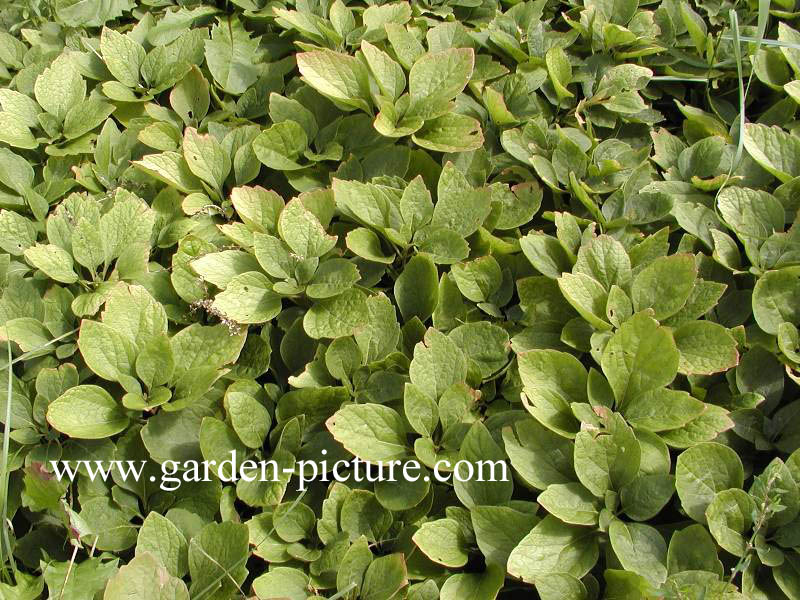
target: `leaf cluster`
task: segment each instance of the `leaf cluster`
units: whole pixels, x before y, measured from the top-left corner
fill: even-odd
[[[224,4],[134,0],[8,0],[0,11],[0,369],[2,444],[0,479],[0,597],[16,600],[230,600],[236,598],[384,600],[489,600],[531,596],[543,599],[800,599],[800,171],[800,12],[792,0],[761,2],[594,0],[424,0],[381,2],[232,0]],[[205,478],[188,467],[169,475],[169,464],[224,463],[231,456],[273,464],[275,477],[238,478],[230,466]],[[358,478],[389,462],[420,465],[415,481]],[[57,478],[52,461],[97,465],[109,474],[99,478],[83,464],[72,481]],[[118,467],[126,460],[143,467],[138,479]]]

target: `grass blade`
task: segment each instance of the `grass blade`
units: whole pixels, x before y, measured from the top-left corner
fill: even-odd
[[[12,571],[16,572],[16,566],[10,541],[8,518],[7,517],[9,476],[8,467],[9,441],[9,437],[11,426],[12,413],[11,409],[12,401],[12,382],[11,353],[11,344],[9,339],[7,342],[8,361],[7,370],[7,389],[6,408],[3,443],[2,450],[2,469],[0,469],[0,476],[2,479],[2,488],[0,488],[0,501],[2,505],[0,512],[0,518],[2,518],[2,544],[5,548]],[[5,569],[5,562],[3,558],[2,548],[0,548],[0,561]]]
[[[9,367],[33,357],[34,354],[47,347],[72,335],[78,332],[80,328],[76,328],[51,340],[46,343],[34,348],[11,360],[11,356],[9,352],[9,360],[7,364],[0,364],[0,368],[4,368]]]

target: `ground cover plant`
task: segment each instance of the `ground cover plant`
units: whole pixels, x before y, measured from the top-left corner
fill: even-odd
[[[0,481],[0,598],[11,600],[226,600],[235,598],[467,600],[530,599],[800,599],[800,120],[800,10],[793,0],[529,0],[314,1],[8,0],[0,8],[0,422],[3,430]],[[419,462],[428,480],[390,482],[301,480],[303,460],[326,474],[335,460]],[[164,464],[225,460],[232,451],[242,459],[275,461],[280,476],[268,481],[218,477],[171,486]],[[486,460],[505,461],[510,479],[440,481],[430,477],[443,460],[477,468]],[[131,479],[111,460],[144,463],[143,478]],[[56,476],[54,460],[79,465],[74,481]],[[91,464],[110,468],[110,477],[92,477]]]

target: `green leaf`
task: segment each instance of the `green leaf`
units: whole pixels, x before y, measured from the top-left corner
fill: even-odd
[[[467,299],[477,303],[489,301],[490,297],[498,290],[502,282],[502,270],[494,257],[486,256],[464,263],[453,265],[451,273],[460,291]]]
[[[26,127],[36,127],[39,125],[38,116],[41,112],[39,105],[32,99],[28,96],[17,91],[9,89],[0,89],[0,106],[5,114],[13,118],[14,121]]]
[[[126,550],[136,543],[136,529],[130,522],[130,513],[123,510],[109,498],[99,496],[84,502],[81,506],[80,518],[83,522],[91,524],[89,533],[93,536],[97,548],[101,550],[109,550],[115,552]]]
[[[150,512],[144,520],[138,532],[136,551],[137,556],[148,553],[156,558],[172,577],[183,577],[188,571],[188,547],[185,537],[173,522],[156,512]]]
[[[601,284],[607,291],[614,285],[627,290],[631,282],[631,262],[627,252],[622,244],[608,235],[601,235],[591,241],[590,245],[582,244],[579,248],[575,265],[573,272],[586,274]]]
[[[306,289],[306,294],[311,298],[325,298],[335,296],[350,288],[358,282],[361,277],[357,267],[349,260],[338,258],[332,258],[322,263],[314,274]]]
[[[432,580],[426,580],[425,582],[421,582],[410,585],[408,589],[408,598],[411,600],[434,600],[439,597],[439,590],[437,584]]]
[[[361,40],[361,48],[370,70],[375,78],[381,93],[394,101],[400,96],[405,89],[406,85],[406,78],[401,66],[388,55],[377,47],[365,40]],[[379,7],[372,7],[366,10],[374,9]]]
[[[7,596],[9,600],[34,600],[40,596],[42,592],[44,584],[44,580],[40,577],[26,574],[22,572],[18,572],[15,585],[0,583],[0,590]]]
[[[570,98],[574,95],[566,88],[572,79],[572,69],[567,54],[562,48],[557,46],[548,51],[545,58],[548,73],[552,84],[559,99]]]
[[[564,573],[551,573],[546,575],[538,577],[536,583],[536,588],[542,600],[586,600],[589,596],[585,585],[577,578],[571,575]]]
[[[145,155],[142,159],[131,162],[134,166],[155,178],[187,194],[202,191],[202,185],[200,181],[191,171],[182,155],[176,152],[165,152],[161,154]]]
[[[210,134],[200,135],[194,128],[185,128],[183,142],[183,154],[190,171],[215,189],[220,190],[230,170],[231,160],[221,145]]]
[[[641,428],[656,432],[680,428],[703,413],[705,409],[704,403],[692,397],[686,392],[661,388],[656,388],[635,397],[625,404],[622,413],[628,423],[637,428]]]
[[[518,240],[525,256],[536,269],[543,275],[552,279],[558,279],[563,272],[572,270],[572,263],[566,251],[556,238],[539,232],[532,232]]]
[[[83,100],[86,94],[86,83],[82,78],[76,65],[65,55],[61,55],[37,77],[34,86],[34,95],[39,105],[59,122],[63,121],[68,111]]]
[[[316,136],[318,132],[318,126],[314,114],[306,108],[297,100],[286,98],[276,93],[271,93],[269,100],[269,111],[271,119],[274,123],[278,123],[288,121],[293,121],[300,124],[309,140],[313,140]]]
[[[796,600],[798,596],[797,591],[800,580],[800,563],[795,556],[788,554],[785,558],[784,562],[773,570],[773,575],[778,586],[791,600]]]
[[[489,564],[484,572],[478,573],[458,573],[449,577],[442,586],[439,597],[443,600],[479,600],[485,598],[495,598],[504,585],[505,572],[500,566]]]
[[[277,223],[279,214],[284,207],[284,201],[277,193],[259,186],[241,186],[231,189],[231,201],[238,215],[247,226],[255,232],[277,232]]]
[[[402,476],[393,481],[389,480],[377,481],[375,485],[375,495],[380,504],[391,511],[395,512],[417,508],[423,508],[423,501],[429,497],[431,487],[430,482],[430,475],[420,475],[415,481],[407,480]],[[409,463],[396,463],[398,473]],[[427,473],[423,467],[420,472]]]
[[[386,264],[391,264],[394,260],[394,256],[384,254],[380,241],[377,235],[367,228],[360,227],[348,232],[346,239],[346,244],[348,249],[356,255],[370,261]]]
[[[637,314],[623,324],[607,343],[602,355],[601,366],[611,386],[618,404],[622,405],[643,393],[670,384],[677,374],[680,356],[671,333],[645,314]]]
[[[608,295],[602,285],[591,277],[582,273],[564,273],[558,280],[559,287],[563,295],[578,313],[595,328],[601,330],[611,329],[611,324],[604,319],[608,300]]]
[[[476,231],[488,216],[491,209],[491,194],[487,188],[474,189],[463,174],[452,163],[448,162],[443,169],[438,182],[438,200],[435,205],[431,222],[433,226],[448,228],[465,237],[470,235]]]
[[[226,92],[237,95],[242,94],[256,81],[259,75],[259,70],[254,63],[253,57],[257,52],[260,38],[251,38],[250,33],[246,31],[237,17],[229,15],[226,19],[218,18],[216,23],[211,30],[211,38],[205,41],[205,54],[206,62],[215,82]]]
[[[365,537],[360,537],[353,543],[345,554],[339,566],[336,579],[337,585],[337,589],[341,592],[353,584],[355,585],[354,589],[360,591],[364,573],[373,559],[373,554]]]
[[[455,341],[469,359],[473,361],[479,367],[484,380],[495,374],[508,364],[508,356],[510,347],[508,333],[500,327],[485,321],[466,323],[455,328],[448,333],[448,337]]]
[[[418,58],[410,69],[409,78],[409,92],[411,99],[411,114],[420,116],[424,119],[429,117],[429,107],[442,100],[446,101],[452,99],[462,91],[471,77],[474,65],[474,51],[470,48],[452,48],[439,52],[427,53]]]
[[[133,375],[136,352],[134,341],[116,329],[104,323],[84,319],[81,324],[78,340],[78,347],[88,367],[99,376],[110,381],[120,381],[124,377]]]
[[[519,355],[517,360],[524,391],[530,402],[525,402],[525,408],[538,420],[547,427],[563,434],[574,434],[578,428],[569,406],[570,402],[586,402],[587,372],[581,363],[572,355],[554,350],[540,350],[536,349]]]
[[[426,255],[420,254],[412,257],[408,262],[400,275],[396,280],[394,286],[394,294],[403,319],[408,320],[415,316],[424,322],[433,314],[438,302],[439,282],[438,271],[432,259]]]
[[[400,200],[400,210],[403,221],[411,227],[412,231],[416,231],[430,222],[433,214],[434,208],[430,193],[426,187],[425,182],[421,176],[417,176],[409,182],[404,191]]]
[[[276,533],[284,540],[288,542],[296,542],[310,537],[313,529],[316,523],[316,517],[313,510],[305,504],[282,503],[277,506],[273,513],[273,520]]]
[[[668,570],[670,574],[679,573],[683,571],[703,570],[722,575],[723,571],[722,564],[717,557],[717,549],[714,541],[704,526],[698,524],[694,524],[675,532],[670,540],[667,557]]]
[[[693,519],[701,523],[707,522],[705,512],[718,492],[731,488],[741,488],[743,481],[743,467],[738,455],[731,449],[718,443],[700,443],[684,451],[678,458],[676,465],[676,489],[684,511]]]
[[[186,125],[199,122],[206,116],[210,105],[209,84],[198,67],[194,64],[192,67],[179,83],[170,91],[170,105],[181,118]]]
[[[65,117],[63,131],[65,138],[69,140],[75,139],[94,129],[106,120],[116,109],[113,105],[96,99],[88,99],[70,108]]]
[[[263,131],[253,142],[253,150],[259,161],[271,169],[289,171],[305,168],[296,161],[299,157],[308,147],[308,140],[304,131],[300,125],[294,121],[285,121],[275,124]]]
[[[425,523],[415,532],[412,539],[419,549],[429,558],[433,561],[448,567],[455,568],[464,566],[468,559],[468,546],[460,524],[452,519],[446,518]]]
[[[4,111],[0,113],[0,140],[15,148],[30,149],[36,148],[38,144],[31,131],[16,115]]]
[[[579,483],[569,483],[565,484],[552,484],[538,496],[538,503],[551,514],[566,523],[592,526],[597,524],[600,506],[599,500]]]
[[[484,143],[484,136],[479,122],[471,117],[455,113],[448,113],[432,119],[426,120],[424,124],[412,134],[413,141],[422,148],[438,152],[465,152],[481,148]]]
[[[661,512],[674,494],[675,488],[675,476],[664,473],[654,473],[650,474],[641,474],[621,489],[620,499],[623,510],[629,517],[637,521],[645,521],[653,518]]]
[[[281,297],[272,291],[272,284],[261,272],[247,272],[235,276],[229,281],[224,291],[215,297],[213,307],[228,318],[239,323],[261,323],[271,320],[281,312]]]
[[[778,270],[776,271],[769,271],[759,278],[754,287],[752,297],[752,303],[753,315],[760,328],[765,332],[773,335],[777,334],[780,324],[784,322],[795,323],[800,323],[800,277],[791,270]]]
[[[226,288],[236,276],[259,271],[259,265],[257,261],[251,254],[238,250],[224,250],[220,252],[212,252],[190,262],[192,268],[202,279],[222,289]]]
[[[347,106],[370,112],[368,71],[366,66],[355,57],[327,50],[312,51],[296,54],[298,68],[306,83],[328,98]]]
[[[377,558],[370,563],[365,572],[360,597],[364,600],[389,600],[397,595],[401,589],[408,585],[407,569],[403,553],[395,553]]]
[[[82,439],[100,439],[109,437],[122,431],[129,425],[129,420],[125,413],[108,392],[98,386],[92,385],[81,385],[69,389],[49,405],[47,411],[47,419],[51,426],[70,437]]]
[[[127,253],[131,253],[131,257],[144,263],[147,257],[140,254],[150,247],[150,240],[155,222],[155,215],[144,200],[120,188],[114,194],[115,201],[112,208],[100,218],[100,234],[105,255],[104,260],[106,265],[110,264],[113,259],[120,259],[117,265],[118,271],[125,263],[124,259]],[[140,269],[144,270],[146,265],[142,264]]]
[[[196,8],[190,9],[182,8],[172,11],[166,11],[163,18],[153,27],[147,32],[146,37],[147,41],[154,46],[168,44],[179,38],[182,32],[189,28],[200,19],[213,15],[218,11],[214,8],[209,6],[197,6]]]
[[[716,282],[698,279],[692,292],[683,308],[677,313],[665,321],[666,325],[673,327],[692,321],[705,315],[716,306],[719,300],[726,290],[727,285]]]
[[[142,286],[119,283],[107,295],[105,307],[102,316],[103,323],[134,342],[138,348],[142,348],[154,338],[168,334],[168,318],[164,307]]]
[[[501,230],[508,230],[526,223],[530,221],[540,208],[543,195],[542,188],[533,182],[527,182],[515,185],[509,190],[504,186],[496,188],[500,201],[503,206],[502,212],[495,227]]]
[[[25,250],[34,245],[37,237],[37,232],[33,222],[19,214],[8,210],[0,210],[0,247],[6,252],[13,256],[19,256],[24,254]]]
[[[325,338],[334,338],[352,335],[361,327],[367,324],[369,317],[365,294],[357,289],[350,289],[334,297],[324,299],[314,303],[305,315],[303,321],[303,326],[307,334],[314,339]]]
[[[396,310],[394,306],[386,295],[381,293],[368,297],[366,301],[368,319],[367,323],[356,330],[354,336],[365,362],[369,363],[384,358],[394,351],[400,338],[400,327],[397,319]]]
[[[146,54],[141,44],[131,37],[104,26],[100,38],[100,52],[108,70],[119,82],[130,88],[136,88],[139,84],[139,71]]]
[[[246,449],[230,426],[219,419],[208,417],[204,417],[201,422],[199,433],[200,448],[204,458],[213,466],[215,474],[222,478],[231,479],[237,475],[229,464],[224,461],[230,461],[232,456],[240,457],[246,455]]]
[[[546,489],[549,485],[574,482],[576,478],[573,466],[574,445],[571,441],[545,428],[532,418],[516,422],[503,430],[504,447],[515,470],[528,485],[540,490]]]
[[[31,265],[40,270],[49,277],[57,281],[68,284],[77,282],[79,278],[73,268],[73,260],[71,255],[65,250],[58,246],[51,244],[38,244],[25,249],[24,253],[25,257]]]
[[[51,336],[46,327],[38,320],[28,317],[21,317],[8,320],[0,331],[0,336],[4,341],[8,339],[19,345],[22,352],[28,352],[35,351],[49,344]]]
[[[365,461],[386,462],[404,458],[407,453],[405,434],[405,426],[399,414],[389,407],[376,404],[346,405],[327,420],[326,426],[336,440],[340,442],[348,451]]]
[[[456,344],[445,335],[433,328],[429,328],[425,333],[423,340],[415,345],[413,356],[409,369],[410,381],[431,399],[438,399],[452,384],[464,382],[467,376],[467,360],[463,353]]]
[[[615,554],[624,568],[641,576],[656,584],[663,583],[667,577],[666,561],[667,557],[667,547],[660,533],[653,527],[638,523],[627,523],[614,518],[609,527],[609,538]]]
[[[512,552],[508,560],[508,573],[532,584],[537,577],[553,573],[567,573],[579,578],[584,576],[596,563],[599,553],[597,540],[593,531],[587,528],[565,524],[552,516],[546,516],[519,544]]]
[[[714,439],[722,432],[734,427],[734,423],[724,408],[710,404],[706,404],[705,411],[686,425],[680,428],[661,432],[660,437],[672,447],[681,448],[687,448],[699,442],[709,441]]]
[[[246,562],[248,555],[248,529],[244,524],[229,522],[207,524],[189,543],[189,568],[191,579],[190,594],[194,595],[208,588],[220,595],[231,594],[242,584],[247,574]]]
[[[695,284],[697,269],[694,263],[694,257],[690,255],[673,255],[666,257],[659,257],[638,273],[633,282],[631,292],[634,308],[637,312],[651,307],[654,312],[654,318],[661,321],[673,315],[681,309],[689,297]]]
[[[75,563],[68,561],[61,562],[51,561],[45,565],[43,576],[49,590],[57,590],[63,600],[90,600],[103,591],[109,580],[118,570],[119,559],[105,561],[98,557]]]
[[[293,568],[279,566],[261,575],[253,581],[253,590],[259,597],[268,598],[287,598],[291,600],[305,600],[308,596],[307,590],[309,583],[309,578],[304,572]]]
[[[471,522],[474,530],[477,544],[489,564],[506,565],[508,557],[513,550],[538,521],[537,517],[532,514],[504,506],[474,506],[470,511]]]
[[[412,68],[413,64],[425,53],[425,49],[418,39],[404,26],[394,23],[388,23],[384,26],[387,33],[388,38],[394,51],[402,65],[407,69]]]
[[[454,231],[443,227],[425,227],[418,231],[414,238],[414,243],[420,253],[429,254],[434,263],[441,265],[450,265],[466,259],[469,254],[469,245],[465,239]]]
[[[109,579],[104,595],[104,600],[122,600],[135,596],[156,600],[189,600],[189,593],[184,582],[167,571],[153,554],[146,552],[138,555]]]
[[[462,442],[458,453],[459,462],[455,468],[458,475],[454,480],[453,485],[457,496],[462,503],[469,508],[479,505],[488,505],[503,504],[511,499],[513,492],[513,482],[504,462],[505,456],[502,450],[494,440],[485,425],[479,421],[472,424]]]
[[[298,198],[286,204],[278,220],[278,231],[283,239],[292,250],[296,254],[303,258],[321,257],[333,248],[338,238],[327,234],[316,216],[306,208]]]
[[[800,139],[783,131],[780,127],[749,123],[745,126],[744,141],[744,147],[753,159],[758,164],[781,181],[786,182],[800,174],[800,163],[798,157],[800,150]]]
[[[587,431],[582,431],[576,434],[574,456],[576,474],[581,483],[595,496],[602,498],[608,490],[619,491],[636,477],[641,461],[641,448],[632,430],[619,415],[615,414],[608,424],[606,430],[595,435]]]
[[[737,187],[728,187],[720,192],[717,201],[717,205],[722,216],[727,224],[737,235],[753,237],[759,240],[765,239],[774,233],[782,231],[784,224],[784,212],[783,207],[777,199],[767,192]]]
[[[195,323],[182,329],[171,338],[170,343],[175,362],[175,380],[187,373],[192,369],[203,367],[215,369],[236,361],[239,356],[245,341],[246,333],[233,333],[223,324],[212,326],[205,326]]]
[[[748,550],[749,532],[753,524],[753,515],[758,513],[756,503],[750,495],[739,489],[728,489],[717,493],[706,509],[705,514],[710,532],[716,541],[722,548],[736,556],[743,557]]]
[[[708,321],[691,321],[682,325],[674,331],[675,343],[680,354],[679,371],[685,374],[711,374],[726,371],[736,366],[740,360],[736,341],[722,325]]]
[[[269,413],[264,405],[247,392],[234,390],[232,385],[225,394],[225,407],[232,426],[238,437],[247,447],[256,449],[262,447],[272,421]]]
[[[404,411],[412,427],[420,434],[427,437],[432,437],[435,428],[439,421],[438,410],[438,405],[435,401],[413,384],[406,383],[404,389]]]

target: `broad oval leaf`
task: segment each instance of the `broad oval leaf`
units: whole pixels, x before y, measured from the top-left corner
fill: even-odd
[[[47,419],[49,424],[57,430],[73,438],[86,439],[100,439],[109,437],[122,431],[129,425],[129,419],[126,413],[107,391],[97,385],[81,385],[69,389],[50,404],[47,410]]]

